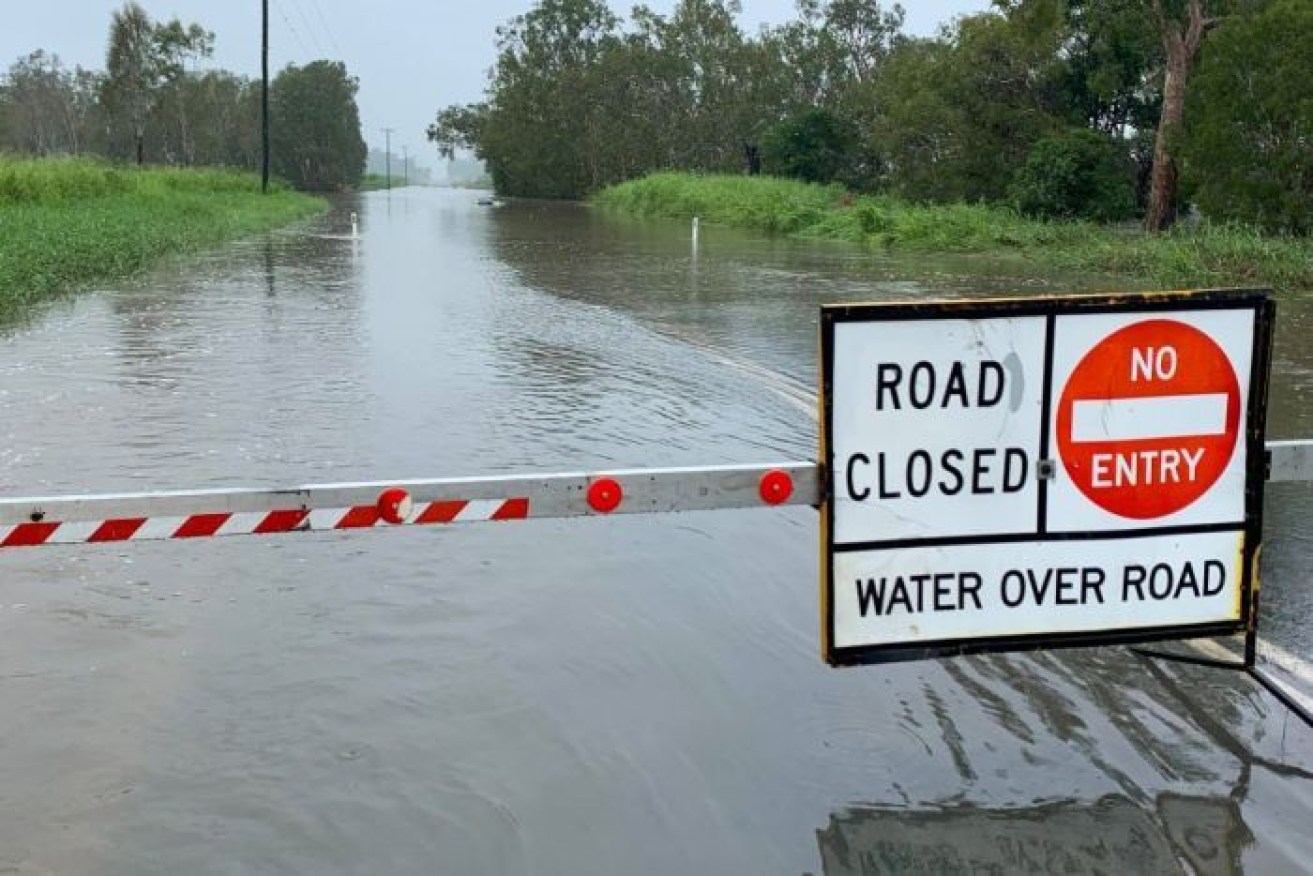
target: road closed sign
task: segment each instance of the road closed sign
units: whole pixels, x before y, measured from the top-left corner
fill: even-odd
[[[827,475],[822,552],[823,656],[835,665],[994,650],[1136,641],[1238,632],[1248,620],[1254,560],[1260,540],[1264,407],[1273,304],[1263,291],[1200,292],[1012,300],[830,306],[822,309],[823,456]]]

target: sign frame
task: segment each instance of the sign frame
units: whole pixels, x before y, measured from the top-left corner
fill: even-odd
[[[820,617],[821,653],[826,663],[836,667],[986,653],[1141,643],[1160,640],[1256,633],[1259,557],[1261,553],[1263,492],[1267,463],[1265,431],[1275,306],[1272,290],[1265,288],[1221,288],[1197,290],[1069,295],[1020,298],[987,298],[822,305],[820,312],[819,460],[821,464],[820,547]],[[1235,620],[1097,631],[1029,633],[966,639],[942,639],[839,647],[834,644],[835,618],[834,604],[835,504],[833,494],[835,463],[833,455],[834,417],[835,329],[842,323],[1041,317],[1046,319],[1039,464],[1058,466],[1056,440],[1051,428],[1058,392],[1053,385],[1055,324],[1058,317],[1097,314],[1158,314],[1212,310],[1252,310],[1253,332],[1245,429],[1235,446],[1246,451],[1243,526],[1202,524],[1130,528],[1102,533],[1036,532],[1023,536],[971,536],[891,542],[890,547],[966,545],[1011,542],[1092,541],[1206,532],[1222,530],[1243,533],[1239,618]],[[1040,479],[1040,508],[1045,507],[1050,481]]]

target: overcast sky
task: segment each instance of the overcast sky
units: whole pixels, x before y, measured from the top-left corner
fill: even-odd
[[[438,109],[449,104],[478,100],[493,57],[494,27],[531,7],[532,0],[270,0],[271,70],[324,57],[346,61],[349,71],[360,80],[359,100],[365,137],[373,147],[383,145],[382,127],[392,127],[394,152],[404,144],[432,165],[436,156],[425,147],[424,130]],[[0,33],[0,63],[4,66],[40,47],[57,54],[68,64],[103,69],[109,18],[123,0],[8,0]],[[260,0],[139,0],[156,21],[179,17],[186,23],[197,22],[216,33],[214,65],[253,77],[259,76]],[[956,15],[987,9],[989,0],[907,0],[907,31],[927,36]],[[753,33],[761,23],[779,23],[792,17],[794,0],[743,0],[742,26]],[[668,13],[675,0],[649,0],[647,6]],[[623,14],[634,4],[612,0],[611,5]]]

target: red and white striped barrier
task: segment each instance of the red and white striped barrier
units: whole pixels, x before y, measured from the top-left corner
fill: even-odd
[[[818,506],[822,493],[822,470],[815,462],[788,462],[775,464],[626,470],[606,473],[575,473],[304,486],[287,489],[238,489],[86,496],[0,499],[0,548],[301,532],[353,530],[404,525],[434,525],[541,518],[805,505]],[[1313,440],[1268,442],[1268,469],[1270,481],[1313,481]]]
[[[37,498],[0,499],[0,548],[349,530],[406,525],[432,525],[519,520],[534,517],[570,517],[819,503],[819,470],[813,462],[772,465],[633,470],[602,474],[574,473],[548,475],[304,486],[290,489],[245,489]]]
[[[99,521],[53,521],[29,522],[0,528],[0,548],[62,544],[87,544],[141,540],[186,539],[233,535],[256,535],[308,531],[363,529],[383,524],[436,524],[523,519],[528,516],[528,499],[513,498],[501,501],[442,501],[429,503],[417,512],[403,514],[400,519],[391,519],[377,506],[362,505],[346,508],[290,509],[261,512],[200,513],[181,517],[150,517],[118,518]]]

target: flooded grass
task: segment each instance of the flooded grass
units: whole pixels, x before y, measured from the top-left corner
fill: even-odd
[[[133,274],[169,255],[195,251],[224,241],[263,231],[312,214],[324,208],[323,201],[278,187],[267,196],[260,193],[260,179],[253,174],[221,169],[124,168],[86,159],[23,160],[0,158],[0,310],[6,310],[95,281]]]
[[[658,173],[604,190],[593,198],[597,205],[639,216],[687,218],[806,238],[848,241],[890,250],[1023,255],[1069,271],[1118,274],[1173,287],[1233,284],[1269,285],[1286,290],[1313,290],[1313,241],[1268,236],[1244,227],[1200,224],[1157,237],[1088,222],[1033,220],[1005,207],[967,204],[917,205],[886,196],[855,196],[837,185],[823,186],[767,177]]]

